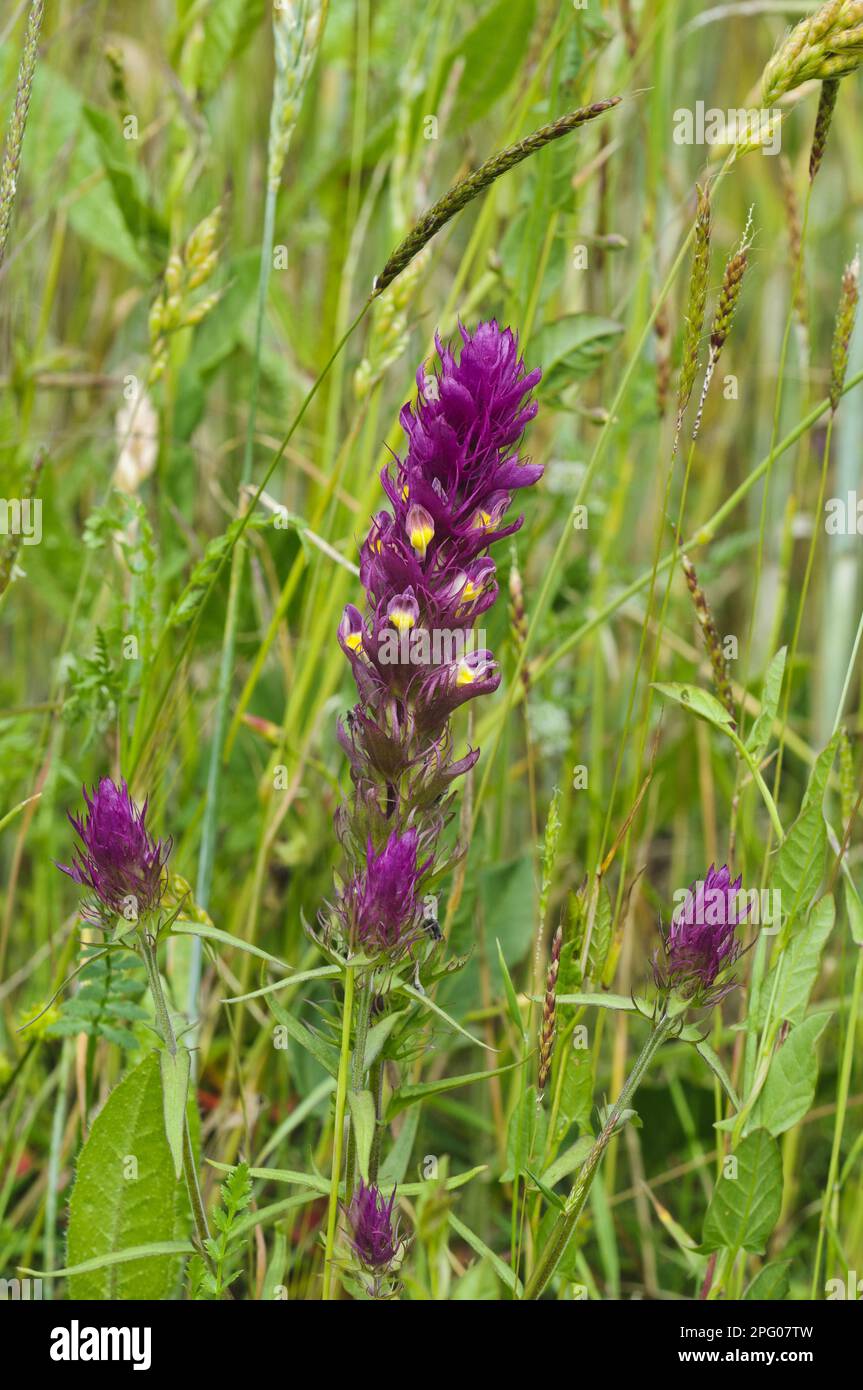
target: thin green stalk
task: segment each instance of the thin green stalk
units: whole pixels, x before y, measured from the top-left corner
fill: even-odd
[[[674,1015],[666,1013],[658,1021],[652,1030],[624,1085],[620,1095],[583,1166],[567,1200],[565,1210],[558,1216],[547,1242],[541,1253],[525,1289],[524,1297],[527,1301],[539,1299],[548,1286],[565,1252],[576,1226],[603,1154],[615,1132],[623,1111],[627,1108],[658,1050],[668,1037],[677,1019]]]
[[[339,1199],[339,1188],[344,1136],[346,1104],[351,1059],[350,1046],[354,991],[354,970],[349,964],[345,971],[342,1032],[335,1107],[332,1166],[325,1249],[322,1299],[326,1302],[334,1297],[332,1272]]]
[[[855,1050],[856,1034],[863,1001],[863,948],[858,947],[851,1001],[841,1063],[833,1137],[828,1173],[822,1198],[817,1242],[810,1295],[813,1300],[817,1297],[823,1247],[827,1231],[828,1213],[836,1195],[836,1186]]]

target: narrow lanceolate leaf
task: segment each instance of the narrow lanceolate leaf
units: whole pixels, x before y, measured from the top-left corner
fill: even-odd
[[[782,1190],[782,1163],[778,1144],[766,1129],[759,1129],[749,1135],[725,1161],[724,1171],[717,1183],[705,1218],[702,1250],[711,1251],[726,1247],[734,1251],[741,1249],[762,1254],[780,1213]]]
[[[521,1065],[521,1060],[493,1070],[478,1071],[435,1081],[407,1084],[398,1088],[391,1097],[387,1111],[387,1123],[404,1109],[430,1097],[476,1082],[483,1082],[512,1070]]]
[[[260,948],[211,925],[177,920],[171,929],[174,934],[189,935],[253,955],[286,972],[291,971],[292,967]],[[286,983],[292,983],[289,979]]]
[[[783,646],[774,657],[766,673],[762,692],[761,709],[753,725],[746,742],[746,747],[755,763],[759,763],[764,756],[768,745],[773,725],[776,718],[782,685],[785,666],[787,649]]]
[[[183,1142],[191,1063],[190,1052],[180,1045],[174,1055],[165,1050],[159,1053],[161,1070],[165,1132],[174,1163],[175,1175],[179,1181],[183,1168]]]
[[[369,1161],[376,1120],[374,1099],[370,1091],[350,1092],[348,1098],[356,1143],[357,1159],[361,1176],[367,1182],[369,1178]]]
[[[775,1136],[785,1132],[799,1122],[808,1111],[814,1100],[818,1069],[816,1045],[832,1015],[829,1011],[812,1015],[794,1027],[772,1060],[767,1080],[751,1114],[748,1128],[753,1129],[762,1126]]]
[[[87,1266],[69,1279],[69,1296],[74,1299],[106,1300],[129,1299],[164,1300],[175,1286],[180,1264],[179,1253],[148,1254],[130,1258],[129,1250],[174,1244],[186,1236],[188,1201],[184,1184],[176,1181],[173,1157],[165,1133],[159,1056],[153,1052],[113,1090],[94,1122],[79,1160],[69,1208],[67,1267]]]

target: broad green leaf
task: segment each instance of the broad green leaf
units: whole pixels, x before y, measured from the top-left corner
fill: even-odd
[[[178,1181],[182,1177],[185,1118],[191,1066],[190,1052],[180,1044],[173,1055],[166,1050],[159,1053],[162,1084],[165,1132],[174,1163],[175,1175]]]
[[[791,1128],[806,1115],[814,1100],[818,1069],[816,1043],[833,1014],[822,1011],[807,1018],[792,1028],[787,1038],[772,1059],[767,1079],[749,1118],[748,1130],[762,1126],[775,1136]]]
[[[773,1016],[793,1024],[800,1022],[805,1015],[811,993],[820,970],[821,955],[826,941],[834,925],[835,915],[834,901],[831,895],[826,895],[813,907],[803,928],[796,934],[762,983],[757,1012],[757,1026],[763,1027],[776,980]]]
[[[722,730],[727,730],[733,722],[732,717],[716,697],[699,687],[684,683],[656,683],[652,686],[662,695],[688,710],[697,717]]]
[[[769,665],[762,690],[761,709],[753,725],[746,742],[746,747],[755,763],[760,763],[768,745],[774,722],[776,718],[784,673],[787,649],[783,647],[776,654]]]
[[[367,1182],[369,1175],[369,1161],[376,1121],[374,1097],[370,1091],[365,1090],[357,1092],[349,1092],[348,1099],[356,1144],[357,1160],[362,1178]]]
[[[781,1302],[787,1299],[790,1286],[789,1272],[791,1259],[772,1262],[764,1266],[748,1285],[742,1296],[745,1301],[760,1301]]]
[[[780,1213],[782,1192],[782,1164],[778,1143],[765,1129],[758,1129],[746,1137],[732,1156],[724,1161],[727,1166],[733,1158],[736,1164],[736,1176],[727,1176],[725,1170],[718,1180],[705,1217],[702,1250],[710,1251],[726,1247],[735,1251],[741,1249],[762,1254]]]
[[[526,1171],[531,1154],[543,1152],[544,1136],[547,1123],[547,1112],[537,1106],[537,1096],[535,1087],[531,1085],[520,1092],[517,1102],[510,1116],[507,1140],[507,1168],[500,1178],[500,1182],[512,1182]]]
[[[549,390],[558,391],[578,380],[590,376],[624,330],[623,325],[615,320],[586,313],[579,312],[566,315],[544,326],[535,337],[533,347],[537,360],[543,362],[543,374]]]
[[[821,883],[824,871],[827,843],[827,834],[823,811],[824,793],[837,747],[836,736],[815,761],[800,813],[788,832],[776,856],[770,882],[771,889],[780,893],[781,912],[784,923],[794,922],[806,913]]]
[[[472,1083],[486,1081],[492,1077],[504,1074],[523,1064],[520,1060],[498,1068],[474,1072],[453,1077],[447,1077],[434,1081],[407,1084],[400,1087],[392,1094],[387,1110],[387,1124],[404,1109],[430,1097],[442,1094]]]
[[[87,1265],[87,1269],[70,1277],[69,1295],[73,1300],[167,1299],[180,1272],[178,1253],[132,1258],[123,1253],[140,1247],[176,1243],[184,1236],[189,1212],[185,1185],[176,1181],[173,1160],[165,1133],[159,1054],[152,1052],[118,1084],[97,1116],[80,1156],[69,1208],[67,1266]],[[106,1257],[117,1257],[118,1262],[105,1264]]]

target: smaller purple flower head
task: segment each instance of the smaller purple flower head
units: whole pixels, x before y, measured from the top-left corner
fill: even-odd
[[[742,875],[733,881],[727,865],[717,871],[712,864],[704,879],[696,881],[689,889],[684,900],[674,913],[665,943],[665,969],[654,959],[654,974],[659,987],[676,993],[697,1005],[714,1005],[735,986],[726,974],[740,956],[741,946],[735,935],[736,927],[745,919],[748,908],[740,911],[738,899],[742,883]]]
[[[367,1272],[379,1276],[389,1272],[403,1253],[404,1244],[399,1235],[398,1220],[393,1211],[396,1194],[395,1188],[387,1201],[375,1184],[367,1186],[361,1180],[346,1212],[351,1231],[351,1245],[360,1263]]]
[[[74,881],[94,894],[95,901],[82,906],[82,915],[95,924],[105,926],[109,918],[120,915],[133,922],[154,911],[159,905],[163,892],[162,875],[172,848],[172,840],[154,840],[146,826],[147,802],[140,809],[132,800],[125,781],[118,785],[105,776],[89,796],[86,787],[82,789],[88,812],[79,817],[67,814],[82,843],[75,847],[72,865],[56,865]]]
[[[381,851],[376,854],[370,837],[367,845],[365,870],[353,880],[349,892],[350,902],[346,904],[358,945],[371,953],[400,951],[413,945],[421,928],[421,906],[418,894],[418,884],[430,866],[430,860],[418,867],[419,834],[412,828],[401,834],[393,831]]]

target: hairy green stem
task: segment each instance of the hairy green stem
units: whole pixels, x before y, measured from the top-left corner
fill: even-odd
[[[323,1282],[323,1301],[330,1300],[333,1296],[332,1270],[338,1210],[339,1187],[344,1135],[344,1127],[350,1064],[350,1041],[353,1009],[354,987],[354,970],[349,964],[345,972],[342,1033],[336,1094],[331,1179],[327,1225]]]
[[[541,1253],[525,1289],[524,1296],[525,1300],[538,1300],[547,1288],[565,1252],[576,1226],[603,1154],[615,1132],[623,1111],[627,1108],[656,1053],[667,1038],[677,1019],[666,1012],[657,1022],[626,1081],[619,1097],[578,1175],[563,1212],[558,1216],[547,1243]]]

